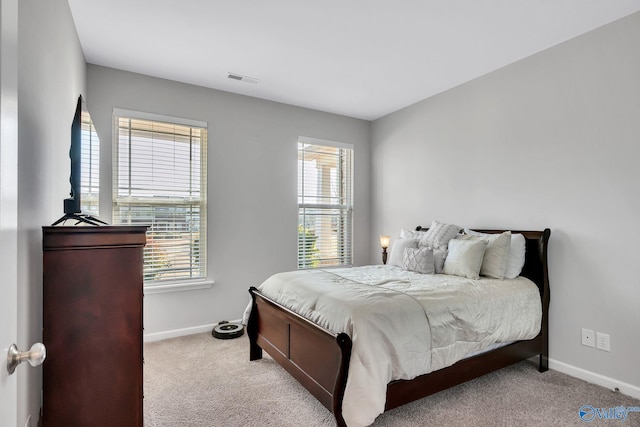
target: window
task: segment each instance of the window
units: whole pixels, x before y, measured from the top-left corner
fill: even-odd
[[[113,224],[149,225],[144,256],[144,274],[145,284],[206,278],[206,157],[207,136],[206,123],[177,119],[173,123],[170,118],[120,110],[114,110],[114,157]]]
[[[99,216],[99,156],[100,144],[98,136],[88,111],[83,109],[81,116],[81,209],[82,213],[94,216]]]
[[[298,269],[334,266],[348,266],[352,264],[352,229],[353,193],[352,189],[353,173],[353,150],[352,145],[301,137],[298,142]]]

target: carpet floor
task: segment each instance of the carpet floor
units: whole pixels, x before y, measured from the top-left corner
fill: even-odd
[[[333,416],[266,353],[262,360],[250,362],[248,354],[249,345],[246,336],[230,340],[217,340],[208,333],[204,333],[144,344],[144,415],[146,427],[205,426],[216,427],[259,426],[296,427],[326,427],[335,425]],[[372,427],[479,426],[640,426],[640,412],[629,412],[626,420],[594,418],[592,422],[584,422],[579,415],[579,410],[584,404],[597,408],[640,408],[640,401],[552,370],[540,374],[533,363],[525,361],[384,413],[376,419]]]

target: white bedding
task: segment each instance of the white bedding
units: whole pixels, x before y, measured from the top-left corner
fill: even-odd
[[[342,409],[342,413],[348,427],[368,426],[384,411],[387,383],[397,379],[408,379],[449,366],[472,352],[480,351],[495,343],[534,338],[539,333],[542,313],[538,288],[534,283],[523,277],[502,280],[482,278],[478,280],[440,274],[434,275],[414,273],[391,266],[367,266],[363,267],[323,270],[302,270],[276,274],[265,281],[259,288],[263,294],[325,328],[337,333],[345,332],[352,338],[353,346]]]

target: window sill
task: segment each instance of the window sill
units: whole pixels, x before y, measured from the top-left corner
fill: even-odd
[[[178,292],[196,290],[208,289],[212,287],[215,282],[212,280],[204,280],[202,281],[176,282],[172,283],[168,283],[160,285],[152,285],[144,286],[143,290],[145,295],[159,294],[162,293]]]

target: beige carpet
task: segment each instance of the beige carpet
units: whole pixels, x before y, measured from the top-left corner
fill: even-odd
[[[333,426],[334,420],[331,414],[265,353],[265,358],[251,363],[248,357],[248,341],[246,336],[230,340],[219,340],[206,333],[145,344],[145,399],[144,404],[146,427],[198,426],[224,427],[247,426],[276,426],[280,427]],[[598,408],[627,407],[640,407],[640,401],[553,371],[540,374],[534,365],[528,362],[522,362],[513,366],[393,410],[378,417],[373,427],[394,426],[608,426],[640,426],[640,413],[629,413],[626,421],[596,419],[588,423],[581,420],[577,412],[584,404]]]

